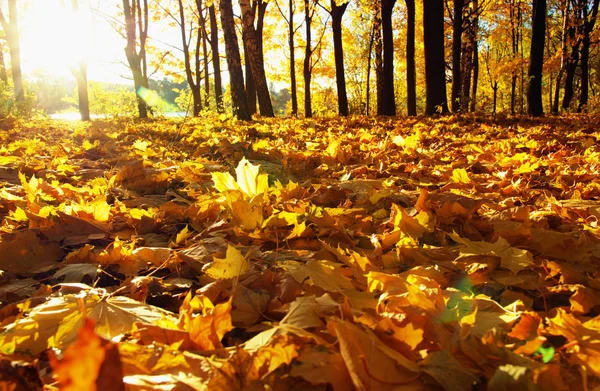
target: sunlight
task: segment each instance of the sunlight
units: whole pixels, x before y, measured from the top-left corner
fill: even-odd
[[[21,25],[21,42],[23,66],[26,70],[41,71],[59,77],[70,77],[70,67],[76,66],[82,59],[86,60],[90,57],[93,38],[93,27],[91,15],[88,9],[84,7],[75,14],[70,7],[70,2],[64,2],[57,0],[35,0],[24,15]]]

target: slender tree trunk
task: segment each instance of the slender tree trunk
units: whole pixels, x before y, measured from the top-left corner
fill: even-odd
[[[464,30],[466,33],[466,39],[463,39],[463,46],[461,56],[461,89],[462,91],[460,97],[460,110],[463,112],[467,112],[469,107],[470,99],[473,64],[473,62],[475,39],[473,32],[472,25],[468,29]]]
[[[143,0],[143,7],[142,0],[123,0],[123,9],[125,20],[127,45],[125,51],[128,62],[132,72],[138,105],[139,117],[142,119],[148,118],[149,108],[143,97],[144,93],[144,89],[148,88],[147,72],[146,67],[146,51],[145,47],[148,29],[148,5],[147,0]]]
[[[196,69],[196,79],[192,68],[190,50],[186,32],[187,27],[186,24],[184,6],[182,0],[178,0],[179,14],[179,25],[184,57],[184,68],[188,84],[192,93],[193,103],[193,114],[196,118],[201,113],[202,107],[202,100],[200,90],[201,86],[197,82],[197,77],[199,77],[199,71],[198,54],[196,49],[196,61],[195,65]],[[200,40],[200,35],[197,39]]]
[[[444,4],[443,0],[425,0],[423,6],[425,67],[426,79],[426,115],[433,115],[437,113],[448,113],[448,108],[446,90],[444,50]]]
[[[249,0],[239,0],[240,7],[242,12],[242,27],[244,44],[247,49],[246,54],[249,60],[256,89],[261,116],[274,117],[273,109],[266,78],[263,58],[261,54],[262,45],[259,41],[257,31],[254,25],[254,13],[250,5]]]
[[[415,54],[415,0],[405,0],[407,11],[407,25],[406,58],[406,63],[407,71],[406,69],[407,93],[407,112],[409,116],[417,116],[416,99],[416,77]]]
[[[372,58],[374,42],[374,37],[375,33],[374,29],[374,25],[373,25],[370,36],[367,62],[366,81],[366,96],[365,115],[369,115],[370,109],[370,104],[371,90],[370,88],[371,78]]]
[[[576,70],[579,63],[580,44],[581,40],[577,40],[577,42],[573,45],[571,45],[571,54],[568,59],[566,67],[565,83],[564,90],[562,106],[563,110],[568,110],[571,104],[572,100],[574,96],[574,83]]]
[[[512,49],[513,59],[517,58],[519,51],[519,31],[517,25],[516,9],[515,7],[514,0],[511,0],[510,11],[511,35],[511,45]],[[511,80],[511,115],[515,115],[516,111],[516,99],[517,81],[518,77],[516,72],[517,71],[513,70]]]
[[[383,50],[381,14],[379,10],[375,15],[373,24],[375,48],[375,67],[376,85],[377,115],[385,115],[385,98],[384,75]]]
[[[295,32],[294,25],[294,0],[289,0],[288,4],[289,6],[289,28],[288,32],[289,36],[290,64],[291,95],[292,107],[292,115],[296,117],[298,113],[297,90],[297,86],[295,64],[295,49],[294,36]]]
[[[336,80],[338,100],[338,112],[340,116],[349,116],[348,102],[346,90],[345,74],[343,53],[342,36],[342,26],[341,22],[348,5],[348,1],[338,6],[335,0],[331,0],[331,9],[330,13],[332,18],[332,26],[334,49],[334,53],[336,72]]]
[[[546,11],[546,0],[533,0],[532,35],[530,58],[529,69],[528,73],[529,79],[529,84],[527,96],[529,114],[533,116],[539,116],[543,115],[542,87],[542,74],[544,50]]]
[[[230,85],[233,108],[233,112],[236,117],[241,120],[250,120],[251,116],[249,112],[244,87],[243,73],[240,56],[239,48],[234,24],[232,4],[231,0],[220,0],[219,6],[226,50],[226,54],[230,78]]]
[[[397,115],[396,114],[394,83],[394,68],[393,61],[394,57],[393,38],[392,13],[396,0],[382,0],[381,14],[383,37],[383,65],[384,87],[384,93],[385,97],[384,102],[384,115],[393,116]]]
[[[564,0],[564,9],[560,12],[562,12],[562,21],[563,19],[562,28],[561,51],[561,62],[559,71],[556,80],[554,95],[551,111],[554,115],[559,113],[559,107],[560,91],[562,79],[565,69],[567,61],[567,41],[568,19],[570,3],[569,0]]]
[[[453,112],[457,112],[461,110],[461,84],[462,80],[461,75],[461,55],[462,47],[463,19],[464,0],[454,0],[453,15],[453,28],[452,51],[452,78],[451,107]]]
[[[218,31],[215,8],[213,4],[208,7],[211,33],[210,43],[211,47],[214,76],[215,98],[218,113],[223,111],[223,101],[222,82],[220,64]]]
[[[22,77],[20,51],[19,32],[16,0],[8,0],[8,19],[6,19],[0,8],[0,21],[9,47],[11,70],[11,74],[13,82],[15,99],[16,102],[24,102],[25,96]]]
[[[311,27],[312,17],[309,6],[309,0],[304,0],[305,14],[306,41],[305,54],[303,65],[304,90],[304,104],[305,118],[312,118],[311,90],[311,62],[312,50],[311,45],[312,34]]]
[[[583,31],[584,33],[582,41],[581,60],[581,86],[579,103],[577,111],[579,112],[586,111],[589,97],[589,57],[591,42],[591,34],[594,28],[598,12],[599,0],[594,0],[592,7],[591,12],[587,10],[587,5],[585,10]]]
[[[479,70],[479,44],[478,46],[479,38],[478,36],[479,32],[479,12],[478,0],[473,0],[473,8],[475,11],[475,15],[473,21],[473,58],[472,62],[473,66],[473,78],[472,91],[470,99],[470,111],[475,113],[476,107],[478,86]]]
[[[203,12],[202,7],[202,0],[197,0],[199,7],[198,6],[199,18],[199,30],[198,34],[201,34],[202,38],[203,64],[204,62],[204,81],[205,87],[204,102],[204,106],[208,108],[210,107],[210,89],[209,66],[208,49],[207,45],[208,39],[206,27],[206,18]]]

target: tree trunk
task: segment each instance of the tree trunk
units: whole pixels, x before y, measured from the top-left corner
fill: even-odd
[[[289,28],[288,32],[289,36],[290,63],[291,94],[292,108],[292,115],[297,117],[298,111],[297,92],[297,88],[295,64],[295,49],[294,36],[295,32],[294,27],[294,0],[289,0]]]
[[[220,64],[218,31],[215,8],[214,9],[214,4],[208,7],[211,33],[210,43],[211,47],[214,76],[215,100],[218,113],[223,111],[223,99],[222,84]]]
[[[15,99],[16,102],[24,102],[25,96],[22,77],[20,51],[19,32],[16,0],[8,0],[8,21],[4,16],[0,8],[0,21],[2,25],[9,48],[11,68],[11,73],[13,82]]]
[[[256,89],[261,116],[274,117],[273,109],[266,78],[263,58],[261,54],[262,44],[259,45],[259,41],[257,31],[254,26],[254,13],[250,5],[249,0],[239,0],[240,7],[242,12],[242,27],[244,44],[247,49],[247,61],[249,60]]]
[[[241,120],[250,120],[251,116],[249,112],[244,87],[243,71],[242,69],[239,48],[234,24],[232,4],[231,0],[220,0],[219,6],[220,8],[221,23],[223,29],[228,67],[230,75],[230,85],[233,109],[234,115]],[[219,44],[215,40],[212,44]]]
[[[475,11],[475,15],[473,21],[473,54],[473,58],[472,62],[473,66],[473,78],[472,91],[470,99],[470,112],[476,112],[477,92],[478,88],[479,66],[479,47],[478,43],[479,37],[478,38],[479,30],[479,11],[478,0],[473,0],[473,8]]]
[[[208,108],[210,107],[210,87],[209,68],[208,49],[207,44],[208,38],[206,28],[206,19],[202,10],[199,6],[198,13],[199,11],[199,30],[198,34],[201,34],[202,38],[203,61],[204,65],[204,81],[205,87],[204,102],[204,106]],[[200,6],[202,5],[201,0],[197,0]]]
[[[372,58],[374,42],[374,37],[375,33],[373,24],[371,31],[369,42],[369,46],[367,60],[366,83],[366,98],[365,111],[365,115],[369,116],[370,108],[371,90],[370,88],[371,78]]]
[[[312,52],[311,43],[312,33],[311,28],[312,16],[309,7],[309,0],[304,0],[305,12],[306,43],[303,67],[304,89],[304,104],[305,118],[312,118],[311,90],[311,60]]]
[[[511,0],[510,9],[511,36],[511,44],[513,57],[516,61],[519,51],[519,29],[517,23],[517,12],[515,6],[514,0]],[[511,115],[515,115],[516,111],[516,100],[517,82],[518,76],[515,70],[513,70],[511,80]]]
[[[340,116],[349,116],[348,102],[346,88],[344,64],[342,38],[342,27],[341,23],[343,15],[348,7],[348,1],[338,6],[335,0],[331,0],[331,12],[334,49],[334,53],[336,73],[336,80],[338,100],[338,112]]]
[[[437,113],[448,113],[448,108],[446,90],[444,51],[444,4],[443,0],[428,0],[423,3],[424,33],[425,69],[426,77],[426,115],[433,115]]]
[[[560,66],[556,80],[554,95],[553,101],[551,109],[552,114],[559,114],[559,107],[560,91],[562,79],[565,69],[568,58],[567,55],[568,19],[570,4],[569,0],[564,0],[564,9],[561,10],[563,23],[562,24],[561,54],[561,61]]]
[[[247,44],[245,41],[243,42],[245,57],[244,61],[245,81],[245,89],[249,112],[251,116],[257,113],[257,99],[256,88],[250,62],[250,56],[248,50]]]
[[[376,85],[377,115],[385,115],[385,96],[384,75],[383,52],[381,12],[377,12],[374,18],[373,27],[374,31],[375,53],[375,65]]]
[[[532,34],[529,69],[528,73],[529,81],[529,85],[527,94],[528,106],[528,111],[531,116],[539,116],[543,115],[542,90],[542,74],[544,50],[546,14],[546,0],[533,0]]]
[[[475,39],[473,32],[472,25],[466,31],[466,39],[463,39],[463,44],[461,56],[461,93],[459,98],[460,102],[460,111],[467,112],[469,107],[471,88],[471,76],[473,68],[473,62]]]
[[[78,103],[80,115],[82,121],[90,121],[89,98],[88,94],[87,73],[87,64],[85,59],[80,59],[78,68],[71,67],[71,72],[76,79],[78,94]],[[79,11],[79,7],[78,0],[71,0],[71,4],[72,10],[75,14]]]
[[[125,20],[127,45],[125,51],[128,62],[132,72],[138,105],[139,118],[143,119],[148,118],[148,106],[144,99],[144,92],[148,87],[148,83],[146,69],[146,52],[145,45],[147,37],[148,25],[148,5],[147,0],[143,0],[143,8],[140,0],[123,0],[123,9]]]
[[[416,99],[416,77],[415,54],[415,0],[405,0],[407,11],[407,30],[406,53],[406,63],[407,71],[406,69],[407,93],[407,112],[409,116],[417,116]]]
[[[192,93],[193,103],[193,116],[198,117],[202,110],[202,100],[200,91],[201,87],[198,81],[199,75],[198,49],[195,53],[196,59],[195,65],[196,71],[195,78],[191,65],[191,58],[189,44],[186,34],[186,25],[184,7],[182,0],[178,0],[179,14],[179,22],[180,32],[184,57],[184,68],[187,82]],[[201,5],[197,1],[198,12],[201,13]],[[202,36],[198,36],[198,43]]]
[[[589,97],[589,55],[591,43],[591,34],[594,28],[595,22],[597,17],[599,4],[599,0],[594,0],[592,7],[591,12],[587,10],[587,4],[586,6],[584,18],[583,35],[581,55],[581,87],[579,103],[577,111],[579,112],[586,111]]]
[[[381,14],[383,37],[383,65],[384,87],[384,100],[383,115],[394,116],[396,115],[394,84],[394,67],[393,62],[394,58],[393,37],[392,14],[396,0],[382,0]]]
[[[452,51],[452,74],[451,107],[453,112],[457,112],[461,110],[461,84],[462,80],[461,75],[461,55],[462,47],[463,19],[464,0],[454,0],[453,15],[453,28]]]

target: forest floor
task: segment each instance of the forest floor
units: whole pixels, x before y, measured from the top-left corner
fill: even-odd
[[[538,120],[461,117],[424,118],[274,119],[245,123],[219,116],[175,122],[98,121],[88,124],[50,121],[0,122],[0,389],[122,390],[353,389],[371,390],[600,390],[600,119],[563,116]]]

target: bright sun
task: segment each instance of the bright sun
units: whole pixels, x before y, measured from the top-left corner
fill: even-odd
[[[88,79],[112,82],[122,82],[118,68],[123,66],[114,64],[124,59],[123,51],[124,43],[122,39],[103,18],[93,15],[87,2],[83,2],[79,11],[75,14],[72,9],[70,0],[30,0],[28,8],[22,11],[20,25],[21,55],[23,68],[26,73],[35,76],[36,71],[40,70],[47,74],[59,77],[72,78],[70,67],[77,66],[80,60],[85,59],[88,63]],[[109,1],[103,0],[103,6],[107,8],[114,7]]]
[[[20,27],[21,37],[22,60],[24,68],[31,70],[41,69],[53,75],[60,76],[66,76],[70,74],[69,66],[76,66],[81,59],[89,57],[89,43],[92,36],[91,24],[85,22],[89,15],[84,15],[81,10],[77,16],[66,5],[62,7],[58,0],[35,0],[24,12]]]

